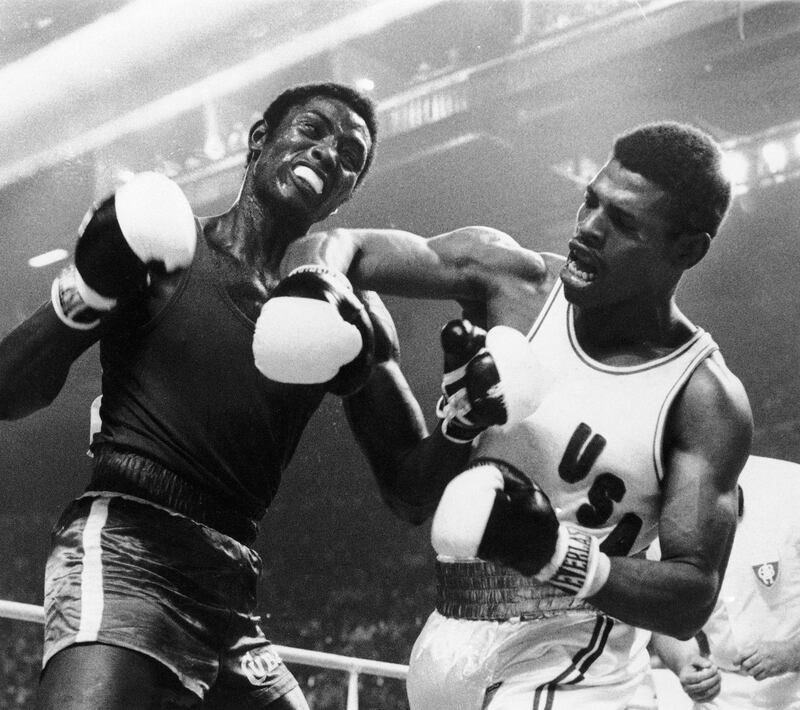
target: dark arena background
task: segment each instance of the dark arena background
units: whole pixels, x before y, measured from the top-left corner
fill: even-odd
[[[674,0],[573,2],[410,0],[183,0],[9,0],[0,4],[0,331],[4,336],[48,297],[51,282],[71,252],[79,223],[88,206],[137,171],[158,170],[180,182],[198,214],[222,212],[234,201],[243,170],[247,129],[277,92],[294,83],[331,79],[363,88],[377,101],[382,131],[375,166],[358,193],[326,226],[396,226],[427,235],[474,223],[495,226],[536,250],[564,252],[585,183],[602,164],[615,134],[642,122],[663,118],[691,122],[711,132],[725,147],[737,193],[731,213],[705,261],[687,275],[678,300],[689,317],[711,332],[749,392],[757,425],[753,453],[800,461],[800,345],[798,341],[800,228],[800,2],[679,2]],[[433,562],[428,525],[413,528],[395,518],[381,502],[364,459],[351,438],[338,401],[329,397],[314,417],[255,545],[266,563],[259,600],[268,636],[283,645],[403,664],[433,602]],[[41,605],[42,578],[50,528],[64,505],[87,482],[89,407],[100,388],[96,347],[77,361],[65,388],[51,407],[20,421],[0,423],[0,599]],[[459,313],[455,304],[386,299],[400,332],[404,368],[432,426],[440,377],[439,326]],[[32,708],[41,655],[41,625],[0,618],[0,709]],[[346,707],[347,675],[338,671],[295,665],[313,710]],[[402,681],[361,675],[359,707],[385,710],[407,708]]]

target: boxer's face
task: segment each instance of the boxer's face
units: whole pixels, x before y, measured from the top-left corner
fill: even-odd
[[[256,142],[261,151],[255,167],[257,188],[265,199],[279,207],[279,212],[287,214],[306,226],[320,221],[350,197],[363,170],[371,144],[370,133],[363,119],[344,102],[326,97],[312,97],[303,103],[289,109],[270,138]]]
[[[666,215],[667,200],[664,190],[637,173],[628,170],[612,158],[587,187],[584,200],[578,211],[574,236],[569,243],[569,255],[561,274],[567,299],[584,308],[603,307],[647,299],[660,299],[673,291],[683,269],[676,260],[674,230]]]

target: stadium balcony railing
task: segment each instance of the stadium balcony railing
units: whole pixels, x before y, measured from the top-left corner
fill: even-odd
[[[274,648],[286,663],[302,665],[341,671],[348,674],[346,710],[358,710],[358,690],[359,678],[361,674],[405,680],[408,670],[406,665],[379,661],[284,646],[274,645]],[[5,600],[0,600],[0,617],[27,622],[43,624],[44,620],[43,607],[35,605]]]

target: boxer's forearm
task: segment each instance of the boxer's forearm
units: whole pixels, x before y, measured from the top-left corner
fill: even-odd
[[[309,234],[288,246],[280,271],[286,273],[304,263],[323,264],[346,273],[356,287],[406,297],[468,300],[485,302],[493,293],[509,288],[511,284],[532,286],[544,282],[548,274],[545,262],[540,254],[522,247],[509,235],[489,227],[475,226],[460,228],[428,238],[402,230],[390,229],[337,229]]]
[[[715,594],[715,576],[700,572],[695,564],[672,561],[668,562],[616,556],[611,558],[611,572],[606,584],[591,601],[594,606],[626,623],[687,641],[699,631],[713,609]]]
[[[99,338],[97,331],[76,330],[63,325],[49,302],[37,310],[33,315],[8,334],[0,343],[0,419],[18,419],[46,406],[55,398],[63,386],[71,366],[75,359]]]
[[[321,264],[346,273],[356,287],[410,297],[458,297],[464,289],[458,286],[458,270],[431,247],[427,239],[409,232],[391,229],[336,229],[310,234],[291,244],[288,248],[281,265],[281,274],[288,273],[295,267],[308,263]]]
[[[429,436],[420,408],[395,363],[384,363],[376,369],[368,384],[356,394],[344,400],[347,418],[376,478],[384,500],[401,518],[419,525],[433,514],[444,487],[466,465],[471,446],[448,441],[437,429]]]

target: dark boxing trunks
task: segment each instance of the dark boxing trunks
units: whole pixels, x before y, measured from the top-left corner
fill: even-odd
[[[228,536],[168,509],[126,496],[88,493],[69,506],[54,529],[52,551],[47,563],[45,587],[45,634],[44,665],[57,651],[74,644],[95,642],[128,648],[150,656],[172,670],[186,688],[202,698],[211,690],[265,705],[295,688],[298,684],[267,640],[255,615],[257,579],[262,561],[256,552]]]

